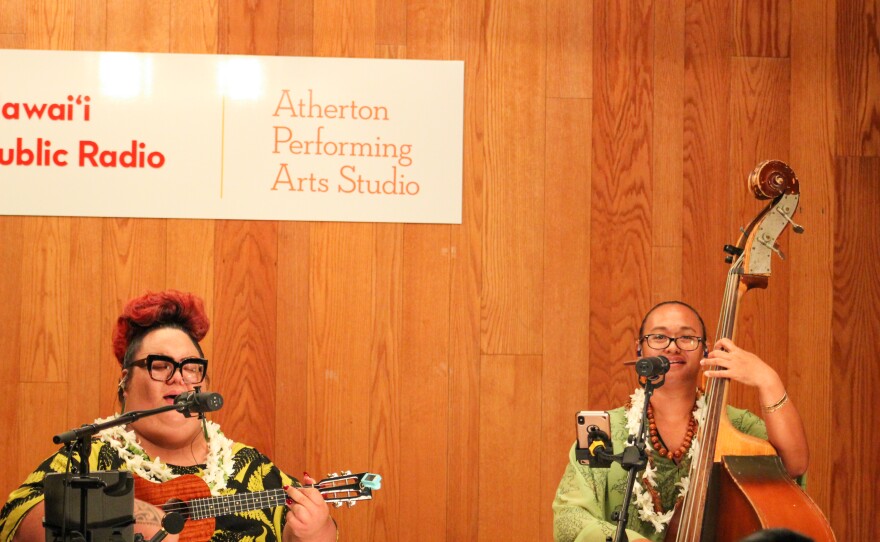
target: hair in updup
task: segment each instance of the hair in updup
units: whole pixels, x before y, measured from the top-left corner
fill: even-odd
[[[118,362],[123,366],[140,346],[143,337],[153,330],[168,327],[182,330],[190,336],[200,353],[201,349],[198,343],[202,340],[209,330],[210,324],[205,312],[203,300],[194,294],[173,290],[157,292],[149,292],[131,300],[127,303],[117,321],[113,336],[113,350]]]

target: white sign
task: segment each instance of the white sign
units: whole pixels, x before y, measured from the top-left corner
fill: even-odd
[[[6,50],[0,52],[0,215],[25,215],[448,223],[461,223],[463,102],[463,62],[441,61]]]

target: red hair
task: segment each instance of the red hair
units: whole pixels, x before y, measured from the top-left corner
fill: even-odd
[[[137,341],[152,330],[165,327],[179,328],[185,332],[198,344],[208,332],[210,324],[205,312],[203,300],[194,294],[173,290],[167,290],[160,292],[149,292],[128,302],[118,318],[112,341],[114,353],[119,363],[123,364],[127,350],[133,341]]]

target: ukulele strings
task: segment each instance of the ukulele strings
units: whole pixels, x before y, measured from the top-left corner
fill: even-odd
[[[195,512],[208,511],[212,513],[204,517],[207,517],[224,514],[213,514],[214,510],[219,509],[225,514],[262,508],[279,506],[285,503],[289,497],[284,489],[276,488],[257,492],[205,497],[198,497],[189,501],[171,501],[160,507],[164,513],[179,513],[190,516]],[[339,486],[333,486],[332,482],[327,484],[320,483],[299,486],[300,489],[314,488],[332,493],[334,489],[341,491],[353,491]],[[210,502],[214,500],[225,501],[232,501],[229,507]],[[323,488],[324,484],[330,487]]]
[[[181,501],[172,501],[160,507],[165,513],[180,513],[191,516],[194,512],[219,510],[231,513],[267,507],[279,506],[287,501],[288,495],[283,489],[277,488],[258,492],[222,496],[200,497],[185,502]],[[210,502],[215,500],[220,502],[228,500],[232,502],[227,506]]]

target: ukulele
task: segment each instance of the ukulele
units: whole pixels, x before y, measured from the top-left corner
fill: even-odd
[[[259,509],[286,506],[287,493],[281,488],[219,496],[211,495],[208,485],[198,476],[189,474],[161,483],[155,483],[134,475],[136,498],[147,502],[169,513],[177,513],[186,521],[179,537],[180,542],[205,542],[212,536],[215,530],[215,517]],[[381,476],[377,474],[343,472],[342,475],[333,474],[309,487],[317,488],[325,500],[338,507],[346,503],[352,507],[357,501],[371,499],[373,490],[381,489]]]

